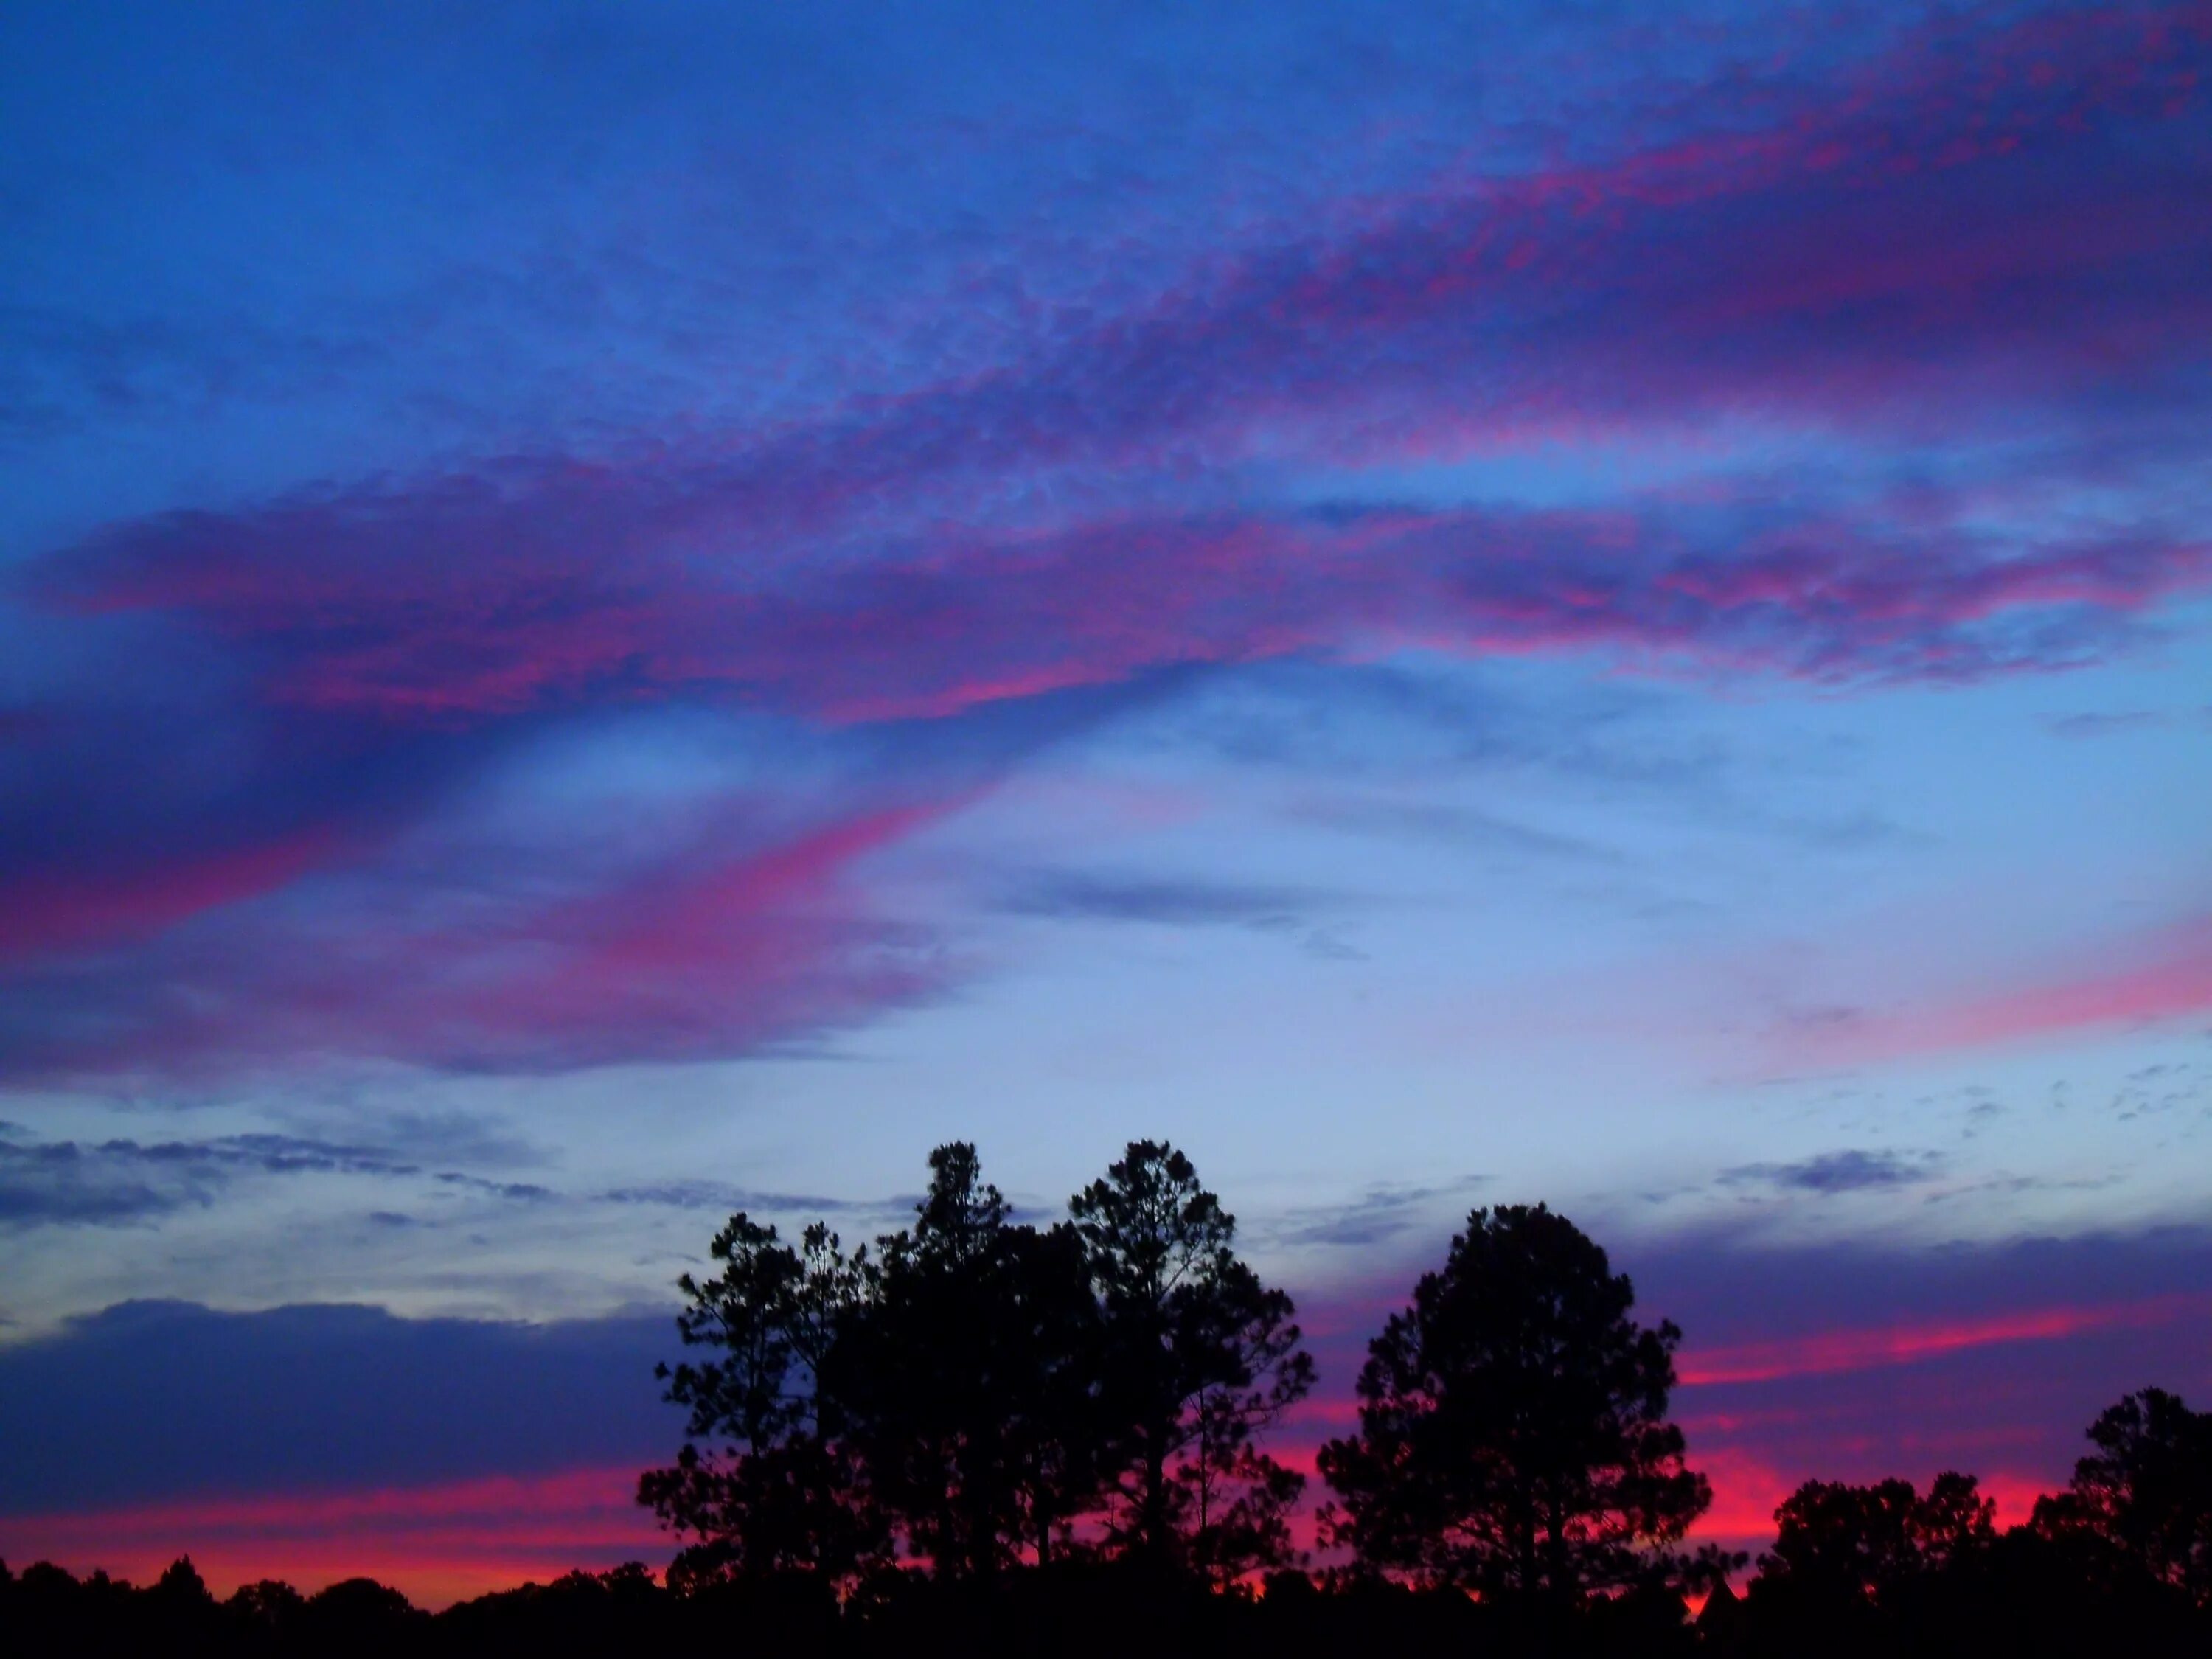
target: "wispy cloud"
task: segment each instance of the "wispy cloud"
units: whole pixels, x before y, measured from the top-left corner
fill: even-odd
[[[742,1212],[760,1214],[815,1217],[845,1213],[905,1217],[915,1201],[910,1195],[870,1200],[751,1188],[715,1181],[689,1179],[653,1182],[607,1189],[596,1195],[598,1201],[616,1205],[654,1206],[709,1212],[721,1216]]]
[[[417,1175],[421,1170],[379,1147],[333,1143],[274,1133],[243,1133],[204,1139],[146,1142],[118,1138],[98,1143],[0,1139],[0,1228],[63,1224],[117,1225],[141,1222],[188,1206],[205,1207],[238,1176],[333,1174],[397,1176]]]
[[[2212,1298],[2170,1297],[2136,1304],[2090,1307],[2053,1307],[1885,1328],[1835,1331],[1770,1342],[1755,1342],[1688,1352],[1679,1364],[1680,1380],[1687,1386],[1762,1382],[1911,1364],[1978,1347],[2067,1339],[2117,1328],[2156,1327],[2203,1316]]]
[[[1332,902],[1331,896],[1298,888],[1247,884],[1216,880],[1070,872],[1046,872],[1013,887],[1002,902],[1004,908],[1016,915],[1138,922],[1182,927],[1225,924],[1267,927],[1295,926],[1310,909]]]
[[[1912,22],[1833,73],[1729,78],[1696,112],[1482,173],[1464,162],[1364,191],[1109,292],[1038,244],[1036,283],[1099,298],[1035,312],[993,359],[885,382],[812,373],[813,403],[610,436],[586,456],[554,440],[116,523],[11,569],[0,618],[43,642],[9,707],[0,775],[0,1070],[17,1077],[377,1052],[441,1066],[508,1069],[758,1052],[935,993],[951,970],[858,891],[865,854],[917,835],[988,769],[945,759],[989,723],[1267,664],[1356,667],[1404,653],[1571,659],[1712,684],[1787,680],[1838,691],[2046,672],[2126,653],[2212,584],[2196,487],[2212,290],[2201,119],[2212,29],[2197,8],[2063,8]],[[774,726],[790,755],[850,742],[884,762],[785,844],[574,872],[565,902],[425,920],[333,904],[346,878],[392,872],[405,835],[534,738],[563,723],[693,708]],[[1592,484],[1560,504],[1407,483],[1562,439],[1638,453],[1703,447],[1695,475]],[[1066,889],[1058,902],[1131,916],[1175,896]],[[495,878],[474,866],[435,873],[480,901]],[[1469,823],[1500,847],[1545,844]]]
[[[1918,1185],[1935,1178],[1941,1164],[1936,1153],[1850,1149],[1821,1154],[1801,1161],[1780,1164],[1766,1163],[1740,1165],[1723,1171],[1719,1178],[1725,1184],[1759,1183],[1824,1195]]]
[[[2023,981],[2004,988],[1929,998],[1909,1008],[1893,1011],[1854,1007],[1832,1010],[1826,1018],[1797,1018],[1786,1040],[1793,1051],[1827,1061],[1875,1060],[2166,1026],[2212,1016],[2212,922],[2192,919],[2076,951],[2080,965],[2069,973]]]
[[[459,925],[444,920],[368,931],[344,956],[316,955],[301,935],[315,925],[287,916],[152,957],[153,975],[129,963],[99,974],[103,1020],[94,1036],[52,1012],[84,995],[85,977],[25,978],[0,1019],[0,1064],[20,1075],[286,1065],[293,1056],[374,1057],[462,1069],[540,1070],[627,1056],[714,1056],[747,1052],[929,994],[940,972],[927,945],[847,910],[837,896],[851,866],[943,807],[872,811],[742,853],[699,848],[681,867],[650,870],[635,888],[579,896],[561,894]]]
[[[1357,1197],[1338,1204],[1297,1206],[1267,1218],[1255,1231],[1273,1244],[1293,1247],[1317,1246],[1361,1249],[1385,1244],[1425,1224],[1456,1219],[1450,1212],[1490,1178],[1471,1174],[1440,1183],[1416,1185],[1384,1183],[1371,1187]]]

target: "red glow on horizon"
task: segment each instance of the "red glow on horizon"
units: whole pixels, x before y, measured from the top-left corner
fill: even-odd
[[[1816,1479],[1868,1482],[1881,1478],[1850,1470],[1802,1470],[1786,1474],[1765,1456],[1752,1451],[1726,1445],[1694,1451],[1689,1464],[1710,1479],[1715,1503],[1688,1531],[1692,1542],[1710,1542],[1751,1554],[1755,1570],[1758,1554],[1771,1543],[1776,1534],[1775,1514],[1782,1503],[1806,1480]],[[1978,1476],[1980,1493],[1995,1503],[1996,1524],[2001,1529],[2026,1522],[2038,1499],[2053,1489],[2053,1483],[2029,1474],[2002,1471]],[[1939,1469],[1933,1467],[1911,1477],[1917,1487],[1925,1490]]]
[[[83,1513],[0,1517],[0,1556],[17,1565],[48,1559],[81,1575],[98,1568],[140,1585],[151,1582],[179,1555],[187,1555],[219,1598],[246,1583],[277,1577],[308,1593],[347,1578],[372,1577],[432,1609],[532,1582],[547,1583],[575,1568],[600,1571],[629,1559],[659,1565],[671,1542],[634,1500],[636,1473],[627,1468],[582,1468],[537,1475],[498,1475],[422,1486],[183,1500]],[[1788,1476],[1757,1452],[1725,1444],[1698,1449],[1690,1462],[1711,1479],[1716,1500],[1690,1536],[1755,1553],[1773,1537],[1773,1511],[1804,1478],[1832,1478],[1818,1471]],[[2000,1526],[2023,1522],[2050,1483],[2002,1472],[1982,1479],[1982,1492],[1996,1501]],[[1312,1500],[1292,1520],[1299,1547],[1319,1547]],[[1310,1447],[1276,1447],[1277,1456],[1313,1478]]]
[[[670,1542],[635,1500],[636,1470],[590,1467],[538,1475],[499,1475],[418,1487],[185,1500],[97,1511],[0,1517],[0,1555],[15,1565],[50,1559],[81,1574],[96,1567],[139,1583],[149,1583],[179,1555],[187,1554],[217,1596],[260,1578],[281,1578],[307,1592],[354,1577],[371,1576],[432,1609],[530,1581],[547,1582],[578,1567],[600,1571],[633,1559],[659,1563]]]

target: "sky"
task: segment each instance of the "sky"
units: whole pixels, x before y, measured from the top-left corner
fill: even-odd
[[[2010,1518],[2065,1476],[2091,1417],[2135,1387],[2212,1392],[2212,7],[2201,4],[1219,6],[119,5],[32,2],[0,9],[0,1556],[147,1575],[187,1547],[213,1583],[373,1573],[428,1601],[667,1550],[629,1492],[680,1436],[649,1372],[673,1346],[674,1283],[732,1209],[866,1237],[899,1224],[939,1141],[967,1138],[1026,1217],[1045,1221],[1137,1136],[1181,1144],[1237,1216],[1249,1259],[1297,1296],[1322,1367],[1291,1455],[1342,1423],[1363,1344],[1474,1205],[1547,1200],[1591,1232],[1684,1336],[1676,1412],[1717,1496],[1702,1534],[1750,1548],[1798,1480],[1977,1470]]]

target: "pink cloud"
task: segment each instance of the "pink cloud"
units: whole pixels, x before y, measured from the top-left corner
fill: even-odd
[[[1889,1059],[1932,1052],[1968,1049],[2149,1027],[2212,1016],[2212,922],[2199,918],[2108,951],[2085,970],[1950,1000],[1933,999],[1897,1012],[1854,1012],[1850,1017],[1796,1028],[1789,1038],[1790,1048],[1821,1063]]]
[[[2151,946],[2151,960],[2113,967],[2106,972],[2026,987],[1959,1005],[1922,1022],[1907,1021],[1901,1034],[1908,1043],[1942,1048],[1982,1046],[2105,1028],[2129,1028],[2212,1015],[2212,921],[2197,921],[2168,933]]]
[[[1841,87],[1798,105],[1714,112],[1715,128],[1594,163],[1514,178],[1443,181],[1426,195],[1376,204],[1334,240],[1285,248],[1099,341],[1071,348],[1057,370],[1086,393],[1093,427],[1147,410],[1182,416],[1182,441],[1218,459],[1250,453],[1259,436],[1340,461],[1461,454],[1551,436],[1749,411],[1889,430],[2057,398],[2201,355],[2207,228],[2170,193],[2181,181],[2130,164],[2112,135],[2182,122],[2201,100],[2208,18],[2196,8],[2145,18],[2087,9],[2006,27],[1929,29]],[[1185,391],[1164,364],[1203,363],[1202,390]]]
[[[2056,1307],[1867,1329],[1845,1330],[1684,1352],[1677,1367],[1684,1387],[1763,1382],[1907,1364],[1966,1350],[1999,1345],[2062,1340],[2101,1331],[2161,1326],[2202,1315],[2212,1306],[2212,1297],[2170,1296],[2120,1305]]]
[[[2212,546],[2142,536],[2011,548],[1943,526],[1910,531],[1835,517],[1751,531],[1736,523],[1591,513],[1392,509],[1329,519],[1249,514],[1121,520],[1059,532],[947,539],[912,563],[839,568],[760,584],[710,580],[690,566],[645,562],[598,578],[495,565],[460,578],[418,576],[409,560],[307,568],[271,540],[264,580],[184,581],[193,552],[180,545],[164,597],[226,638],[273,651],[271,698],[305,709],[400,721],[494,718],[542,705],[706,693],[836,721],[933,717],[1192,664],[1234,665],[1306,652],[1358,655],[1414,644],[1460,654],[1607,650],[1657,663],[1748,667],[1816,678],[1984,673],[2064,656],[2064,647],[2007,636],[2008,622],[2054,616],[2117,620],[2212,585]]]
[[[0,881],[0,957],[33,963],[92,942],[148,939],[344,857],[258,823],[301,753],[432,741],[559,712],[698,698],[829,725],[933,720],[1197,667],[1423,649],[1462,656],[1586,653],[1655,672],[1790,675],[1826,684],[1954,678],[2073,665],[2120,647],[2168,606],[2212,588],[2212,548],[2146,486],[2108,530],[2044,514],[2045,474],[1811,505],[1760,476],[1577,511],[1211,506],[1247,460],[1290,477],[1508,450],[1534,434],[1667,435],[1730,422],[1818,433],[1820,452],[2038,430],[2101,429],[2117,408],[2185,450],[2200,428],[2204,341],[2212,338],[2212,222],[2197,210],[2207,161],[2200,133],[2212,9],[2197,4],[2145,15],[2087,9],[2002,25],[1933,25],[1844,85],[1712,113],[1708,129],[1510,179],[1453,174],[1416,193],[1346,205],[1323,223],[1102,322],[1087,318],[996,369],[683,444],[640,442],[614,459],[507,458],[409,484],[321,489],[235,514],[179,514],[121,526],[40,563],[34,590],[91,628],[128,621],[131,644],[173,631],[234,670],[267,769],[216,806],[226,852],[155,875],[77,867]],[[849,914],[799,915],[747,873],[665,872],[690,901],[632,939],[587,903],[514,922],[491,949],[423,928],[360,941],[380,980],[364,1018],[349,972],[278,987],[279,1028],[344,1047],[386,1029],[398,1052],[501,1053],[559,1006],[596,1054],[623,1007],[657,1032],[805,1029],[811,1015],[913,994],[929,971],[872,945]],[[2202,951],[2112,983],[2033,992],[1896,1042],[1964,1042],[2204,1005]],[[140,1030],[228,1029],[234,1046],[249,1021],[221,1008],[151,1018]],[[277,976],[210,955],[193,961],[219,984]],[[41,742],[40,764],[131,767]]]
[[[1923,545],[1885,520],[1723,527],[1700,549],[1644,501],[1613,525],[1472,514],[1321,526],[1261,512],[1212,520],[1158,512],[1163,485],[1248,457],[1334,468],[1494,451],[1529,437],[1773,415],[1923,440],[1926,422],[2013,422],[2031,402],[2099,415],[2125,388],[2155,403],[2212,336],[2212,242],[2185,142],[2169,170],[2130,164],[2130,134],[2172,141],[2199,106],[2212,15],[2196,5],[2143,18],[2092,9],[1987,29],[1930,29],[1826,98],[1594,163],[1516,178],[1444,181],[1426,194],[1365,205],[1315,242],[1289,244],[996,370],[679,450],[653,445],[620,462],[511,461],[413,487],[307,495],[245,515],[181,514],[120,529],[53,563],[48,589],[85,612],[155,611],[191,622],[271,663],[271,695],[290,707],[434,723],[707,690],[839,719],[948,713],[1186,662],[1223,662],[1346,644],[1358,630],[1417,634],[1441,600],[1440,638],[1457,649],[1570,651],[1614,644],[1824,672],[1971,672],[2013,660],[1957,638],[1963,625],[2055,606],[2132,612],[2204,582],[2206,548],[2148,528],[2087,545]],[[1449,538],[1456,568],[1407,542]],[[1070,501],[1022,521],[1011,502]]]
[[[555,947],[554,961],[541,972],[524,972],[462,1002],[463,1018],[487,1048],[561,1033],[564,1041],[599,1032],[629,1041],[641,1034],[679,1053],[695,1046],[709,1054],[726,1045],[842,1022],[925,994],[937,982],[934,964],[873,955],[866,927],[847,920],[838,898],[856,863],[943,818],[952,802],[867,811],[760,851],[710,862],[673,880],[557,907],[532,922],[532,936]]]
[[[180,854],[154,866],[118,873],[61,870],[19,875],[0,889],[0,963],[143,939],[196,915],[273,891],[337,860],[351,849],[349,840],[328,827],[317,827],[265,842],[199,855]]]
[[[164,963],[150,993],[119,986],[95,1048],[76,1049],[58,1035],[24,1042],[15,1063],[34,1073],[128,1072],[149,1066],[220,1070],[312,1056],[370,1056],[423,1065],[494,1065],[525,1069],[619,1059],[719,1058],[816,1032],[930,994],[945,972],[933,954],[871,919],[854,885],[858,866],[954,809],[951,799],[857,811],[763,843],[698,850],[673,866],[638,873],[611,889],[441,925],[356,917],[342,951],[328,949],[329,920],[238,919],[234,929],[197,941],[191,954]],[[189,976],[196,994],[181,1002],[159,991],[169,975]]]

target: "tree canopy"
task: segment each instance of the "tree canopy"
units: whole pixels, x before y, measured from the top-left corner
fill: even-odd
[[[1771,1593],[1781,1589],[1832,1601],[1878,1601],[1953,1565],[1995,1539],[1994,1503],[1981,1494],[1976,1477],[1945,1471],[1923,1495],[1908,1481],[1894,1478],[1864,1486],[1814,1480],[1803,1483],[1776,1511],[1776,1545],[1760,1561],[1761,1586]]]
[[[1508,1651],[1818,1656],[1874,1651],[2197,1652],[2212,1612],[2212,1419],[2154,1388],[2125,1397],[2097,1418],[2069,1490],[2040,1501],[2030,1522],[2002,1533],[1974,1476],[1802,1484],[1775,1512],[1775,1540],[1743,1598],[1724,1588],[1741,1557],[1686,1543],[1712,1498],[1669,1414],[1679,1329],[1638,1320],[1633,1285],[1575,1224],[1542,1206],[1480,1208],[1371,1341],[1358,1381],[1358,1431],[1327,1442],[1317,1461],[1332,1493],[1318,1535],[1336,1554],[1311,1577],[1291,1528],[1304,1480],[1266,1444],[1316,1380],[1291,1301],[1238,1254],[1235,1219],[1174,1146],[1140,1140],[1069,1200],[1064,1218],[1025,1218],[984,1176],[974,1146],[955,1141],[930,1153],[928,1186],[906,1225],[850,1250],[820,1222],[793,1238],[740,1213],[712,1241],[713,1274],[682,1279],[684,1360],[660,1369],[668,1399],[688,1408],[687,1438],[673,1464],[643,1475],[639,1494],[681,1538],[666,1604],[814,1643],[1013,1632],[1041,1651],[1205,1650],[1231,1605],[1254,1610],[1242,1630],[1284,1650],[1332,1651],[1369,1639]],[[281,1586],[263,1586],[225,1603],[224,1620],[308,1628]],[[647,1609],[636,1584],[561,1589],[563,1607]],[[183,1570],[147,1595],[185,1619],[214,1617]],[[28,1594],[46,1607],[95,1605],[39,1577]],[[1685,1597],[1715,1591],[1693,1626]]]
[[[1265,1454],[1259,1439],[1313,1382],[1289,1296],[1267,1285],[1235,1252],[1235,1223],[1179,1151],[1144,1140],[1069,1203],[1070,1218],[1044,1228],[1018,1220],[967,1142],[941,1146],[930,1155],[931,1181],[909,1226],[848,1254],[823,1224],[809,1228],[797,1248],[745,1215],[734,1216],[711,1247],[722,1272],[704,1282],[685,1276],[679,1335],[713,1356],[662,1368],[669,1399],[690,1409],[686,1442],[673,1466],[645,1474],[639,1493],[687,1543],[677,1567],[690,1583],[807,1572],[846,1588],[903,1562],[927,1562],[939,1577],[988,1583],[1014,1566],[1078,1554],[1141,1559],[1225,1581],[1295,1559],[1285,1520],[1303,1479]]]
[[[1408,1306],[1373,1340],[1358,1384],[1359,1432],[1323,1447],[1319,1467],[1340,1502],[1329,1517],[1331,1535],[1370,1568],[1489,1595],[1568,1605],[1594,1593],[1709,1579],[1723,1570],[1720,1557],[1673,1549],[1711,1500],[1705,1478],[1685,1467],[1683,1434],[1667,1417],[1679,1331],[1670,1322],[1647,1328],[1633,1321],[1631,1279],[1612,1273],[1605,1252],[1565,1218],[1540,1206],[1474,1209],[1440,1269],[1421,1275]]]
[[[2201,1607],[2212,1607],[2212,1412],[2191,1411],[2178,1395],[2148,1387],[2119,1401],[2102,1413],[2087,1431],[2096,1452],[2077,1462],[2069,1490],[2040,1501],[2033,1521],[2039,1530],[2054,1540],[2087,1542],[2119,1571],[2136,1573],[2183,1594]]]
[[[1104,1321],[1103,1474],[1108,1482],[1107,1536],[1111,1547],[1225,1580],[1291,1559],[1285,1512],[1303,1491],[1304,1478],[1258,1449],[1257,1438],[1311,1388],[1315,1374],[1286,1293],[1267,1286],[1234,1252],[1235,1219],[1202,1185],[1188,1158],[1163,1142],[1135,1141],[1106,1174],[1069,1204]]]

